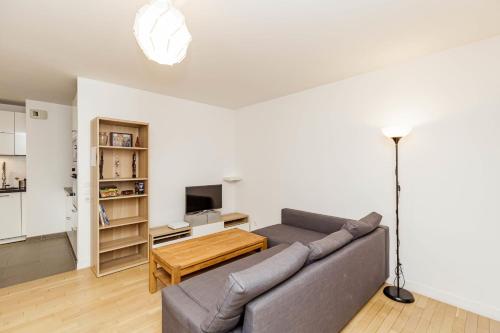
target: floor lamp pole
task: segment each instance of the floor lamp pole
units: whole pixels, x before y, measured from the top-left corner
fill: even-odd
[[[397,260],[395,274],[396,272],[396,286],[388,286],[384,288],[384,294],[389,298],[395,301],[403,303],[413,303],[414,299],[413,295],[408,291],[402,288],[401,287],[401,274],[402,276],[401,267],[400,256],[399,251],[400,247],[399,232],[399,204],[400,194],[401,188],[399,182],[399,142],[401,139],[401,137],[393,137],[395,144],[395,153],[396,164],[395,168],[396,184],[396,249],[396,256]]]

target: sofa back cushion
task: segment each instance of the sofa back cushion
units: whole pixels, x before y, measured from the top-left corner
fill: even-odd
[[[369,233],[378,227],[381,221],[382,217],[380,214],[373,212],[357,221],[355,220],[348,220],[341,229],[347,230],[353,237],[355,239],[359,238]]]
[[[337,231],[341,229],[344,224],[348,221],[348,219],[326,215],[285,208],[286,209],[282,209],[281,216],[282,224],[284,224],[296,227],[310,230],[326,234],[330,234]]]
[[[342,229],[319,240],[314,241],[309,243],[308,246],[310,250],[307,261],[307,263],[311,263],[324,257],[334,252],[352,241],[353,237],[349,231]]]
[[[228,332],[237,326],[240,320],[240,317],[244,310],[245,305],[253,299],[286,280],[300,270],[304,265],[309,253],[309,248],[298,242],[296,242],[277,254],[251,267],[239,272],[231,273],[228,277],[222,292],[219,297],[214,307],[210,311],[200,327],[203,332],[210,333],[217,333]]]

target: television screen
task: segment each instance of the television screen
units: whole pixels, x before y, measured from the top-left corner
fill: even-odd
[[[186,187],[186,214],[191,213],[222,208],[222,185],[221,184],[217,185],[198,186],[190,187]]]

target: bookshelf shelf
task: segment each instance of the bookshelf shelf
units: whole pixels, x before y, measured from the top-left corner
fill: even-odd
[[[92,227],[92,269],[98,277],[113,273],[142,264],[147,263],[149,259],[149,197],[147,193],[149,168],[148,163],[148,139],[149,127],[147,123],[105,118],[95,118],[92,122],[92,146],[96,148],[96,165],[92,167],[92,214],[93,218]],[[123,147],[98,145],[100,134],[106,133],[109,142],[109,136],[110,132],[127,133],[132,135],[132,143],[139,138],[142,147]],[[101,188],[115,187],[120,193],[124,190],[135,190],[135,182],[144,182],[144,194],[121,195],[116,197],[100,198],[99,193]],[[135,163],[135,169],[131,166]]]
[[[100,253],[103,253],[120,249],[136,245],[147,243],[148,241],[147,237],[135,236],[131,236],[133,237],[127,237],[100,243]]]
[[[149,195],[147,194],[144,194],[140,195],[121,195],[113,197],[103,198],[99,198],[99,201],[105,201],[116,200],[129,199],[146,197]]]
[[[143,177],[141,178],[116,178],[100,179],[99,181],[100,183],[113,182],[128,182],[143,181],[147,181],[148,179]]]
[[[148,258],[138,254],[134,254],[105,262],[101,263],[100,267],[101,275],[105,275],[117,272],[126,269],[134,267],[148,262]]]
[[[110,220],[110,224],[108,225],[100,225],[98,229],[102,230],[114,228],[141,223],[149,222],[147,221],[149,220],[145,217],[139,216],[134,216],[136,217],[119,218],[121,219]]]
[[[130,151],[139,150],[148,150],[148,148],[142,147],[128,147],[110,146],[99,146],[99,149],[106,149],[123,150],[132,150]]]

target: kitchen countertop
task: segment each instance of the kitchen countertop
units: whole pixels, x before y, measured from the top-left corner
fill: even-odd
[[[22,192],[26,192],[26,188],[22,188],[22,189],[15,187],[11,187],[7,188],[0,188],[0,193],[13,193]]]

